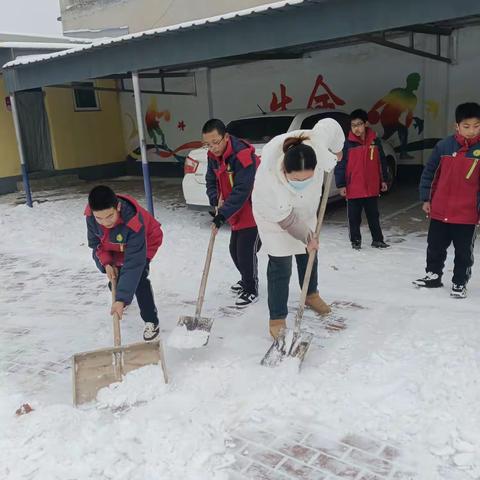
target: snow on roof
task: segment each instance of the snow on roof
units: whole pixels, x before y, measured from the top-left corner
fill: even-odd
[[[70,37],[62,35],[47,35],[33,34],[17,32],[0,32],[0,42],[41,42],[45,43],[49,42],[58,43],[83,43],[87,44],[92,42],[92,39],[84,38],[78,38]]]
[[[290,6],[301,4],[308,0],[289,0],[287,1],[279,1],[251,8],[224,14],[163,27],[121,36],[96,40],[87,45],[68,49],[48,54],[18,57],[18,58],[5,64],[2,68],[12,68],[17,66],[30,64],[55,58],[73,54],[103,46],[119,43],[126,42],[133,39],[159,35],[170,32],[201,26],[212,23],[215,23],[264,12],[270,10],[275,10]]]

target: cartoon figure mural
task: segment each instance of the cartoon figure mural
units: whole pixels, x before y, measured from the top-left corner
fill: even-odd
[[[412,159],[413,157],[408,154],[408,131],[413,122],[413,127],[417,129],[418,134],[423,133],[424,121],[413,114],[417,104],[417,97],[414,92],[419,88],[421,77],[419,73],[411,73],[407,76],[405,88],[400,87],[392,89],[388,94],[374,104],[368,114],[369,124],[376,124],[380,121],[384,129],[383,138],[385,140],[389,139],[394,133],[397,133],[400,141],[400,159]],[[404,124],[402,123],[401,118],[405,114]]]
[[[166,145],[165,136],[163,131],[160,126],[160,120],[163,118],[166,122],[170,122],[170,111],[166,110],[162,111],[158,111],[157,102],[156,97],[151,97],[149,105],[147,111],[145,115],[145,122],[148,136],[151,138],[158,152],[160,147],[164,147]],[[157,136],[160,140],[160,144],[157,142]]]
[[[157,100],[153,95],[150,100],[148,108],[145,115],[145,123],[148,137],[151,139],[152,143],[147,144],[147,149],[151,161],[153,152],[159,159],[167,161],[171,158],[181,163],[185,161],[188,151],[202,146],[202,142],[198,140],[189,141],[180,145],[174,149],[170,148],[167,142],[166,136],[161,126],[161,121],[170,122],[172,117],[169,110],[160,111],[157,106]],[[136,127],[136,123],[131,115],[126,114],[130,121],[131,125],[131,131],[128,137],[129,140],[136,139],[138,144],[138,132]],[[140,148],[136,147],[128,156],[137,161],[140,157]],[[186,128],[185,120],[180,120],[177,124],[177,129],[184,133]],[[181,153],[183,150],[185,154]]]

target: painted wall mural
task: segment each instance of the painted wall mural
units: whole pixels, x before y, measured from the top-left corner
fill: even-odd
[[[335,109],[336,107],[345,105],[345,101],[334,93],[324,79],[323,75],[319,74],[317,77],[306,106],[307,109],[315,108],[324,109]],[[285,84],[281,83],[280,86],[280,99],[278,98],[276,93],[272,91],[272,98],[270,102],[270,111],[273,112],[287,110],[288,105],[293,102],[293,98],[287,95],[287,88]]]
[[[147,151],[149,157],[154,156],[158,157],[158,160],[169,161],[177,161],[183,164],[190,150],[201,147],[203,143],[199,140],[191,140],[183,143],[173,148],[170,147],[163,128],[162,127],[163,122],[167,123],[172,120],[172,114],[168,109],[164,110],[159,110],[156,96],[151,96],[145,115],[145,122],[147,138]],[[130,129],[129,140],[135,139],[138,144],[138,131],[135,123],[131,115],[127,114],[131,124]],[[129,155],[132,159],[137,160],[141,157],[139,146],[131,151]],[[179,119],[177,123],[177,128],[181,133],[185,133],[186,125],[183,119]],[[149,139],[151,143],[148,143]]]
[[[419,73],[411,73],[406,77],[406,87],[398,87],[393,89],[373,105],[368,113],[369,117],[369,123],[374,125],[380,122],[383,128],[383,139],[387,140],[391,138],[393,134],[397,133],[400,143],[399,151],[400,155],[400,159],[410,159],[414,158],[408,152],[408,141],[409,129],[412,125],[416,129],[418,134],[422,134],[424,127],[424,120],[414,115],[414,112],[417,105],[417,98],[415,91],[419,88],[421,77]]]

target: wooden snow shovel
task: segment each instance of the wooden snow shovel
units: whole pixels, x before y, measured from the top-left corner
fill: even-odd
[[[296,314],[294,329],[283,328],[261,361],[261,365],[274,367],[281,363],[285,357],[298,358],[300,367],[309,348],[313,337],[312,333],[301,330],[301,324],[303,317],[306,297],[314,262],[316,251],[311,251],[309,256],[301,293],[299,307]],[[316,229],[313,236],[318,240],[329,196],[330,188],[332,182],[333,172],[333,168],[327,175],[326,182],[319,207],[317,221]]]
[[[73,356],[73,401],[75,406],[94,400],[99,390],[113,383],[121,382],[125,374],[148,365],[161,364],[165,383],[168,383],[168,379],[162,344],[160,339],[150,342],[142,342],[121,346],[121,339],[120,320],[116,312],[113,317],[114,347],[100,349],[88,352],[78,353]],[[115,301],[116,280],[112,284],[112,301]]]
[[[213,227],[212,228],[205,263],[198,295],[195,312],[194,316],[181,316],[177,323],[176,331],[174,334],[175,340],[169,342],[170,345],[178,348],[195,348],[207,345],[213,323],[213,318],[203,317],[201,315],[209,272],[211,263],[212,255],[216,237],[216,233]]]

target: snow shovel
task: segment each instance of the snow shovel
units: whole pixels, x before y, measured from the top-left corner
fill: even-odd
[[[149,365],[161,364],[165,383],[168,383],[168,379],[162,344],[160,339],[150,342],[142,342],[121,346],[121,339],[120,320],[117,314],[113,314],[114,347],[100,349],[88,352],[78,353],[73,356],[73,402],[75,406],[94,400],[99,390],[113,383],[121,382],[126,374],[134,370]],[[115,301],[116,282],[112,280],[112,301]]]
[[[285,328],[280,331],[279,336],[275,339],[267,352],[261,361],[261,365],[274,367],[281,363],[285,357],[295,358],[298,359],[300,367],[309,348],[313,337],[312,333],[301,330],[301,324],[303,317],[306,297],[314,262],[316,251],[311,251],[309,256],[301,293],[299,307],[296,314],[294,329]],[[318,211],[317,223],[314,237],[318,240],[329,196],[330,187],[332,182],[333,170],[327,174],[326,182]]]
[[[194,316],[181,316],[178,321],[175,333],[169,338],[169,345],[178,348],[195,348],[207,345],[213,323],[213,318],[202,317],[201,314],[211,262],[216,235],[214,228],[212,228],[202,277]]]

